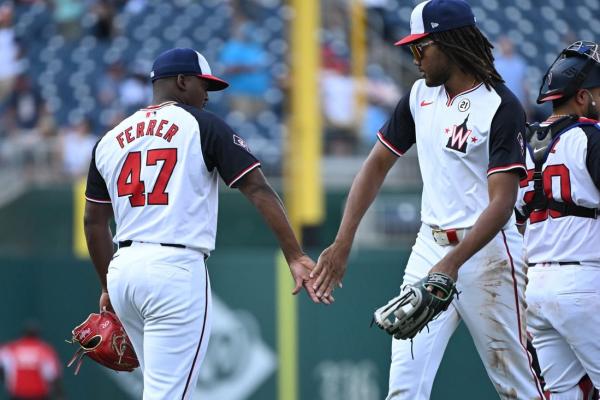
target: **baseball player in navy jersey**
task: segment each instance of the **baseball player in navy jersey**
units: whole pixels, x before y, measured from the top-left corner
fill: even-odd
[[[598,43],[578,41],[563,50],[545,75],[538,99],[539,103],[553,101],[553,113],[547,120],[530,126],[527,160],[528,176],[522,180],[517,206],[519,223],[528,223],[525,233],[526,258],[530,266],[528,273],[529,281],[526,294],[528,303],[528,325],[538,357],[548,398],[552,400],[587,400],[592,398],[594,387],[600,388],[600,287],[600,252],[598,248],[600,232],[600,126],[597,121],[600,114],[600,55]]]
[[[202,109],[208,99],[207,91],[224,90],[229,84],[212,75],[207,61],[200,53],[188,48],[165,51],[154,62],[151,77],[153,84],[154,104],[132,114],[101,138],[93,150],[86,191],[85,230],[88,248],[101,282],[100,309],[112,307],[125,327],[137,354],[144,377],[144,399],[188,399],[195,386],[201,362],[205,356],[212,320],[210,285],[205,260],[215,247],[219,175],[228,186],[238,188],[257,208],[277,237],[295,282],[294,295],[304,286],[314,302],[330,302],[331,298],[317,298],[307,278],[314,263],[301,249],[288,222],[283,205],[262,174],[259,161],[253,156],[244,140],[221,119]],[[114,215],[116,234],[112,237],[109,222]],[[118,245],[118,252],[113,252],[113,239]]]
[[[526,349],[526,320],[524,296],[526,281],[526,266],[522,259],[522,239],[516,228],[513,211],[520,178],[526,175],[524,152],[525,113],[517,99],[505,86],[494,66],[490,43],[478,29],[470,6],[462,0],[431,0],[416,5],[411,16],[411,34],[395,44],[409,47],[422,77],[399,102],[391,118],[378,132],[378,140],[352,184],[340,227],[333,244],[323,251],[311,275],[316,276],[315,287],[318,296],[327,296],[341,283],[355,234],[361,219],[376,195],[387,173],[398,158],[416,143],[423,184],[421,217],[422,224],[406,268],[402,285],[414,283],[431,272],[441,272],[454,278],[460,295],[443,313],[410,341],[393,339],[388,399],[416,400],[429,398],[436,373],[448,342],[461,320],[468,329],[494,387],[502,399],[543,399],[543,394],[530,364],[530,355]],[[470,398],[468,388],[464,388],[466,398]]]

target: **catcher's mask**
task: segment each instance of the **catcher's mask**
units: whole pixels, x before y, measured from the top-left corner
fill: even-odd
[[[600,60],[599,45],[590,41],[577,41],[566,48],[562,51],[551,65],[544,76],[537,100],[538,105],[547,101],[560,99],[562,98],[567,99],[573,95],[580,89],[588,89],[600,86]]]

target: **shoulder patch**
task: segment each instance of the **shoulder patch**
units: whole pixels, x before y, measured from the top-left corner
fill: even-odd
[[[517,134],[517,139],[521,149],[521,154],[524,155],[525,155],[525,146],[523,136],[521,132],[519,130],[518,136]]]
[[[250,152],[250,150],[245,140],[238,136],[234,134],[233,135],[233,143],[243,148],[249,152]]]

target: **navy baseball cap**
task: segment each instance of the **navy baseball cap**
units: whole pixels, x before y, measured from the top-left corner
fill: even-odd
[[[476,19],[469,4],[462,0],[430,0],[418,4],[412,11],[410,23],[411,33],[394,44],[397,46],[407,45],[427,36],[433,32],[441,32],[457,28],[474,25],[476,24]]]
[[[150,77],[153,82],[159,79],[176,76],[179,74],[188,75],[194,75],[207,81],[209,85],[208,91],[219,91],[226,88],[230,85],[223,80],[217,77],[212,75],[211,69],[205,57],[200,53],[190,48],[174,48],[161,53],[154,61]]]

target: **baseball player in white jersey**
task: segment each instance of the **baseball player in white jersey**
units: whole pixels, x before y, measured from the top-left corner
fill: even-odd
[[[400,156],[416,143],[423,182],[421,219],[422,225],[406,267],[403,285],[416,282],[431,272],[441,272],[455,279],[460,295],[449,308],[410,341],[393,339],[388,399],[420,400],[429,398],[436,373],[448,342],[461,320],[466,324],[493,385],[502,399],[543,399],[542,391],[530,363],[530,355],[526,349],[526,319],[524,297],[526,282],[526,266],[522,259],[522,239],[515,226],[513,211],[520,177],[525,176],[524,151],[525,114],[517,99],[504,85],[493,65],[492,46],[478,29],[470,6],[462,0],[431,0],[417,5],[411,14],[411,34],[395,44],[409,46],[422,77],[399,102],[392,116],[378,133],[379,139],[353,182],[339,230],[333,244],[323,251],[313,272],[317,294],[327,296],[343,277],[354,236],[361,219],[376,195],[388,171]],[[466,399],[471,398],[468,388],[464,388]]]
[[[144,376],[144,399],[185,399],[190,397],[197,380],[200,364],[205,356],[212,321],[210,285],[205,260],[215,247],[219,175],[228,186],[239,188],[261,213],[278,239],[295,281],[294,295],[304,286],[314,302],[319,302],[307,279],[314,262],[303,253],[288,222],[283,205],[262,174],[259,161],[252,155],[245,141],[217,116],[202,109],[208,99],[207,91],[223,90],[229,84],[212,75],[206,59],[199,53],[188,48],[165,51],[155,60],[151,74],[155,104],[135,112],[101,138],[93,150],[86,192],[85,229],[88,248],[102,285],[100,308],[112,306],[125,328],[137,354]],[[114,214],[116,233],[112,239],[109,223]],[[113,240],[120,247],[113,256]]]
[[[517,206],[518,222],[528,222],[525,234],[526,259],[529,264],[527,294],[528,308],[528,325],[538,357],[548,398],[552,400],[587,400],[592,398],[594,388],[600,388],[600,273],[600,253],[598,246],[600,235],[600,126],[597,121],[600,114],[600,53],[597,43],[578,41],[563,50],[545,75],[537,102],[553,101],[553,113],[546,121],[529,126],[529,142],[527,158],[528,177],[522,180]]]

